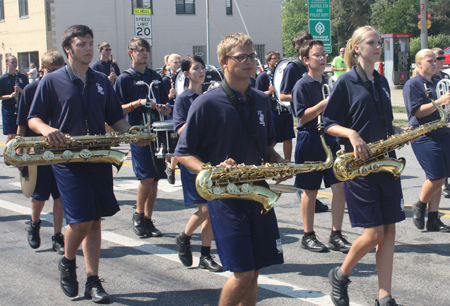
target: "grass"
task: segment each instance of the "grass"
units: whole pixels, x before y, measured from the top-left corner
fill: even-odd
[[[393,121],[393,125],[398,126],[402,128],[407,128],[408,126],[408,120],[404,119],[394,119]]]
[[[392,106],[392,109],[393,113],[406,113],[406,108],[403,106]]]

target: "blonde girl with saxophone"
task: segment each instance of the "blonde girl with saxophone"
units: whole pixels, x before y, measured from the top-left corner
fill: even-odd
[[[379,60],[382,51],[380,35],[375,28],[368,26],[357,28],[346,45],[345,58],[350,71],[343,75],[337,80],[323,113],[323,119],[326,133],[341,137],[341,142],[348,152],[354,151],[354,156],[360,156],[363,160],[372,155],[368,143],[375,142],[386,138],[390,135],[401,132],[401,129],[392,125],[393,116],[390,98],[390,91],[387,79],[374,70],[375,63]],[[345,306],[350,304],[347,289],[350,282],[349,275],[358,262],[375,247],[379,286],[378,295],[375,305],[380,306],[393,306],[398,305],[391,295],[391,284],[395,243],[395,224],[405,219],[405,214],[403,210],[403,198],[400,179],[391,180],[387,172],[379,172],[345,181],[344,188],[348,211],[352,226],[365,228],[363,234],[354,241],[342,265],[333,269],[329,273],[329,280],[332,287],[331,299],[335,306]],[[395,157],[395,152],[391,151],[389,157]]]

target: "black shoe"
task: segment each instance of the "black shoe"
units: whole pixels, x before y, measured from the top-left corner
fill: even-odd
[[[173,170],[168,167],[167,166],[166,171],[167,179],[170,184],[174,185],[175,183],[175,170]]]
[[[180,234],[176,236],[176,244],[178,248],[178,256],[183,265],[189,267],[192,265],[192,260],[193,262],[192,255],[191,247],[190,243],[184,243],[181,239],[181,234]]]
[[[147,233],[145,225],[145,221],[144,214],[139,214],[135,212],[134,212],[132,216],[133,225],[133,229],[134,233],[138,236],[145,236]]]
[[[334,249],[344,253],[347,254],[350,249],[352,245],[352,244],[345,239],[347,238],[340,233],[339,234],[335,234],[330,236],[329,241],[330,246]]]
[[[401,305],[396,303],[395,299],[391,298],[385,306],[401,306]],[[375,306],[382,306],[379,303],[378,299],[376,300],[375,301]]]
[[[303,236],[301,244],[302,248],[306,249],[313,252],[327,252],[329,251],[327,247],[322,243],[318,240],[315,234],[311,235],[305,236]]]
[[[329,281],[332,287],[331,298],[332,301],[335,306],[348,306],[350,305],[349,300],[347,289],[348,286],[351,281],[349,279],[345,280],[340,279],[337,275],[337,270],[338,272],[339,268],[338,266],[330,271],[328,275]]]
[[[76,271],[76,265],[74,264],[68,264],[64,265],[62,262],[63,257],[59,260],[58,267],[60,271],[60,285],[63,292],[69,297],[76,297],[78,294],[78,285]]]
[[[320,200],[316,199],[315,207],[315,211],[316,213],[321,212],[325,212],[329,210],[328,206],[322,203]]]
[[[437,218],[431,221],[428,219],[426,223],[426,227],[427,231],[435,231],[446,232],[450,232],[450,227],[444,224],[440,219],[441,218]]]
[[[40,235],[40,231],[41,221],[40,219],[38,223],[34,223],[34,222],[30,220],[30,225],[26,230],[28,233],[27,237],[28,241],[29,244],[31,248],[36,249],[40,247],[41,242]]]
[[[52,236],[52,249],[60,255],[63,255],[65,251],[64,246],[64,235],[60,234],[62,233],[58,233],[54,235],[56,236]]]
[[[103,304],[108,304],[112,301],[110,301],[110,297],[106,292],[103,287],[101,283],[104,280],[101,280],[97,278],[96,280],[89,282],[86,283],[85,290],[85,294],[84,294],[87,299],[91,299],[93,302]]]
[[[422,205],[419,201],[415,203],[414,202],[412,209],[414,214],[413,219],[414,224],[416,227],[417,228],[421,230],[424,229],[425,223],[425,215],[426,205]]]
[[[154,225],[153,220],[149,219],[145,219],[145,224],[146,232],[148,237],[161,237],[162,235],[161,231],[158,230]]]
[[[199,266],[197,266],[201,269],[207,269],[211,272],[220,272],[223,270],[222,266],[221,266],[214,261],[213,256],[209,255],[207,256],[202,256],[200,257]]]

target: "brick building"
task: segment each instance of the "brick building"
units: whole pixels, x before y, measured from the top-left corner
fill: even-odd
[[[5,55],[10,54],[17,56],[19,63],[18,69],[23,72],[28,69],[30,61],[40,66],[40,56],[48,50],[56,50],[62,53],[61,37],[67,27],[74,24],[86,24],[94,30],[94,45],[107,40],[111,45],[113,57],[117,60],[121,70],[128,68],[131,62],[126,52],[127,43],[135,34],[135,17],[133,7],[151,8],[150,22],[146,34],[151,33],[151,52],[149,67],[162,67],[164,55],[174,53],[184,56],[195,53],[206,59],[206,43],[207,39],[206,22],[206,0],[52,0],[0,0],[0,74],[5,72]],[[282,51],[281,8],[281,0],[209,0],[209,22],[210,64],[218,66],[216,47],[220,40],[228,34],[235,32],[246,33],[241,14],[263,62],[265,53],[271,50]],[[99,59],[96,52],[93,61]]]

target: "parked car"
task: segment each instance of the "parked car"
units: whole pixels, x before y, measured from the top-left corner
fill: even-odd
[[[444,49],[444,53],[445,57],[444,64],[446,65],[450,65],[450,47],[446,47],[448,48]]]

